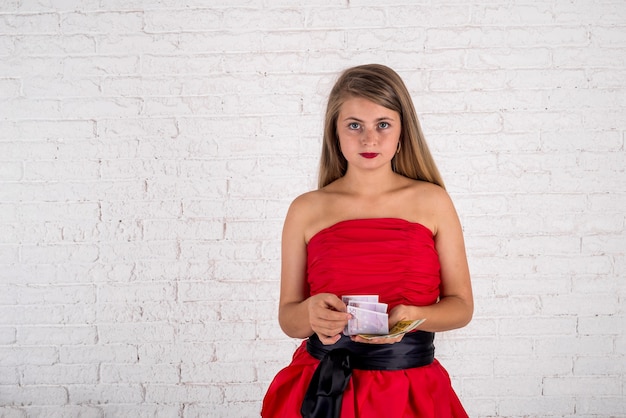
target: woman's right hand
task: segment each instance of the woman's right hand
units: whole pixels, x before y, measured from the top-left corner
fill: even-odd
[[[335,344],[341,338],[341,334],[351,316],[347,313],[346,306],[336,295],[329,293],[321,293],[310,297],[308,301],[308,312],[311,329],[317,334],[321,342],[325,345]]]

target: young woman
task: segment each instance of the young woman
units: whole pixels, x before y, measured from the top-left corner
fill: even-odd
[[[296,351],[291,364],[277,374],[264,399],[262,417],[467,417],[451,385],[447,372],[434,357],[433,333],[463,327],[470,321],[473,313],[473,299],[461,225],[423,136],[409,93],[397,73],[383,65],[362,65],[344,71],[330,93],[326,115],[318,189],[299,196],[290,206],[283,229],[281,286],[279,320],[282,329],[290,337],[306,339]],[[390,328],[399,321],[425,319],[419,330],[394,338],[367,339],[342,334],[350,316],[341,297],[346,295],[379,295],[380,302],[387,303]]]

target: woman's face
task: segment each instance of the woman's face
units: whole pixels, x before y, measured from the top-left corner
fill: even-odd
[[[401,119],[398,112],[379,105],[367,99],[359,97],[351,97],[344,101],[340,109],[337,120],[337,133],[341,150],[349,165],[368,169],[372,169],[386,165],[390,165],[391,160],[395,155],[398,148],[401,132]]]

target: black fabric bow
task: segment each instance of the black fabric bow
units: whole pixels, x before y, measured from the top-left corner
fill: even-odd
[[[350,351],[346,349],[336,349],[330,351],[325,355],[316,369],[306,393],[301,409],[301,413],[304,418],[334,418],[339,417],[341,406],[343,393],[349,381],[352,374],[352,368],[350,364]]]
[[[400,342],[392,344],[373,345],[353,342],[349,337],[344,336],[335,344],[328,346],[323,345],[315,333],[307,340],[307,351],[320,362],[312,377],[301,407],[302,418],[339,418],[343,394],[351,378],[353,369],[372,370],[398,370],[424,366],[432,363],[434,359],[434,333],[418,331],[406,334]]]

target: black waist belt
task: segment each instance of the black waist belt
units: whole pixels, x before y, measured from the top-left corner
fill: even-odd
[[[385,344],[377,345],[373,344],[355,343],[349,337],[344,336],[335,344],[326,346],[322,344],[315,333],[308,339],[306,347],[308,353],[320,361],[313,375],[302,404],[301,413],[304,418],[339,418],[343,393],[350,379],[353,369],[368,370],[399,370],[430,365],[434,359],[434,333],[421,331],[406,334],[400,342],[393,344]]]

